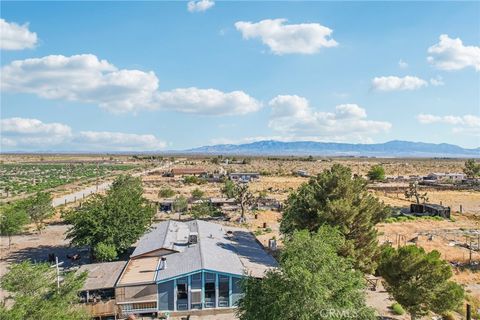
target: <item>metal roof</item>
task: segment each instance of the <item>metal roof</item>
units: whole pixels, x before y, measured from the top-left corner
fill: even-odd
[[[251,233],[245,229],[224,226],[220,224],[200,220],[184,221],[166,221],[156,224],[149,233],[145,234],[140,240],[137,248],[132,256],[141,261],[141,252],[150,252],[165,248],[172,248],[172,252],[164,255],[168,264],[166,269],[160,263],[157,272],[156,280],[161,281],[201,270],[208,270],[239,275],[250,274],[256,277],[262,277],[266,270],[277,267],[277,261],[265,251],[261,245]],[[180,243],[191,234],[197,234],[197,244]],[[172,247],[170,239],[175,239]],[[227,235],[227,231],[231,231],[231,236]]]

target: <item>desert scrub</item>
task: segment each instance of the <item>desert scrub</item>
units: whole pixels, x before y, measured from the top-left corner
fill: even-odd
[[[392,304],[390,308],[391,308],[394,314],[398,315],[402,315],[406,312],[405,311],[402,306],[398,303],[393,303],[395,304]]]

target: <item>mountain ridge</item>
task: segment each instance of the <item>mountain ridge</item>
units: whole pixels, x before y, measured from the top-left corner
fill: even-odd
[[[308,155],[317,156],[321,155],[330,156],[390,156],[394,157],[399,156],[426,157],[480,157],[480,147],[471,149],[463,148],[456,145],[444,143],[435,144],[431,143],[394,140],[383,143],[369,144],[362,144],[304,141],[285,142],[273,140],[264,140],[260,141],[242,144],[220,144],[189,149],[182,151],[189,154],[259,155],[303,156]]]

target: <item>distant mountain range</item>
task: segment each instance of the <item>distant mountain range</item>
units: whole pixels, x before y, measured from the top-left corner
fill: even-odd
[[[470,149],[466,149],[455,145],[443,143],[439,144],[417,142],[401,141],[396,140],[378,144],[361,144],[335,143],[304,141],[292,142],[282,142],[269,140],[237,145],[233,144],[225,144],[200,147],[182,151],[183,153],[191,154],[242,155],[252,155],[303,156],[357,156],[380,157],[463,157],[461,158],[471,157],[480,158],[480,148]]]

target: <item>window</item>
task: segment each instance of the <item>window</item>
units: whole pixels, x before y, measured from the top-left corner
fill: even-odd
[[[205,294],[205,308],[214,308],[215,306],[216,299],[215,280],[215,274],[213,273],[205,273],[204,296]]]
[[[187,286],[187,284],[177,284],[177,300],[179,300],[188,299]]]
[[[238,302],[243,295],[243,293],[241,287],[241,283],[242,279],[240,278],[232,277],[232,305],[236,306]]]
[[[220,275],[219,276],[219,298],[218,307],[229,307],[229,283],[230,279],[228,276]]]
[[[191,304],[190,308],[193,309],[201,309],[202,307],[202,273],[197,273],[190,276],[191,286]]]

